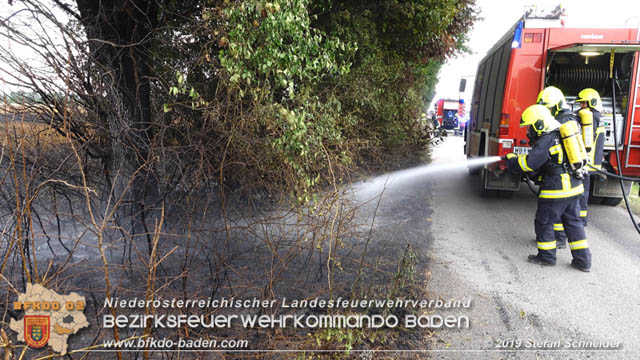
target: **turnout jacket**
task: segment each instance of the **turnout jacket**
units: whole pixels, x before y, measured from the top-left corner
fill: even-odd
[[[563,124],[568,121],[573,121],[571,120],[578,122],[580,125],[580,122],[578,116],[568,109],[562,109],[555,117],[557,121],[561,124]]]
[[[529,153],[525,155],[508,154],[506,162],[509,169],[514,172],[518,173],[523,172],[532,173],[536,173],[542,177],[542,181],[540,188],[539,198],[551,200],[556,199],[563,199],[581,195],[585,191],[581,179],[572,176],[564,169],[565,156],[561,143],[559,131],[555,130],[541,135],[536,141]]]

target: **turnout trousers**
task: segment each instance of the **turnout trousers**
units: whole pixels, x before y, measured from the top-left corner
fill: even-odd
[[[584,188],[584,193],[580,196],[579,205],[579,217],[582,222],[584,227],[588,226],[587,225],[588,206],[590,183],[590,174],[586,174],[583,178],[582,181]],[[567,242],[567,236],[564,229],[564,225],[561,221],[557,223],[554,223],[554,233],[557,246],[564,248]]]
[[[583,178],[584,193],[580,196],[580,210],[579,215],[584,227],[588,226],[587,225],[588,204],[590,187],[590,176],[588,172]]]
[[[578,265],[586,268],[591,267],[591,254],[586,237],[583,224],[580,216],[580,195],[568,198],[552,199],[538,199],[538,205],[534,222],[538,252],[538,256],[545,261],[556,264],[556,241],[554,235],[554,224],[564,224],[564,229],[568,239],[568,243],[574,260]]]

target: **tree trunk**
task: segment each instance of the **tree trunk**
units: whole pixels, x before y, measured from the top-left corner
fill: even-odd
[[[126,204],[119,213],[120,220],[130,219],[132,225],[129,230],[133,236],[144,236],[146,232],[145,217],[147,198],[146,191],[149,185],[150,174],[146,165],[149,157],[152,137],[150,72],[149,55],[154,30],[157,26],[157,5],[154,1],[126,0],[77,0],[82,23],[86,31],[93,59],[100,69],[102,84],[97,88],[102,88],[107,108],[103,111],[105,124],[109,130],[112,146],[109,175],[112,180],[115,199],[123,197]]]

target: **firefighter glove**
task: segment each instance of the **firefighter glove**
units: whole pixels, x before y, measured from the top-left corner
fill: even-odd
[[[510,159],[515,158],[518,156],[514,153],[508,153],[508,154],[501,156],[501,160],[506,160]]]

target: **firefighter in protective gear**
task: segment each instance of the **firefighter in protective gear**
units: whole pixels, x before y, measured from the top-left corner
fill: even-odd
[[[550,86],[543,89],[539,94],[537,99],[537,103],[543,105],[548,108],[551,113],[561,125],[568,121],[574,121],[578,122],[578,117],[567,108],[565,97],[561,90],[554,86]],[[557,248],[562,249],[566,247],[567,241],[567,237],[564,230],[564,226],[561,222],[554,224],[554,232],[557,243]],[[585,191],[589,191],[587,187]]]
[[[561,111],[566,109],[566,101],[564,95],[561,90],[554,86],[550,86],[543,89],[538,95],[537,104],[543,105],[548,108],[553,116],[556,118]]]
[[[563,124],[568,121],[579,121],[578,117],[567,107],[565,98],[561,90],[553,86],[548,86],[539,93],[537,104],[543,105],[548,108],[551,113],[560,124]]]
[[[578,112],[578,116],[582,127],[582,133],[584,142],[588,155],[588,164],[587,169],[590,173],[582,179],[585,188],[585,192],[581,198],[580,203],[580,216],[583,222],[584,226],[587,226],[588,201],[590,184],[590,175],[598,173],[596,169],[601,169],[603,160],[604,136],[605,131],[600,120],[601,116],[602,104],[600,97],[597,91],[590,88],[586,88],[579,92],[576,102],[580,104],[581,108]]]
[[[589,271],[591,266],[591,255],[586,238],[583,225],[579,217],[579,199],[584,190],[581,180],[568,174],[563,164],[566,161],[561,143],[559,131],[560,124],[545,106],[537,104],[529,107],[523,112],[520,125],[529,127],[528,131],[536,136],[534,145],[528,154],[524,155],[507,154],[504,158],[510,171],[531,173],[539,171],[543,178],[540,189],[536,214],[534,223],[538,250],[538,255],[530,255],[528,261],[536,264],[547,265],[556,265],[556,241],[554,235],[554,224],[564,223],[573,258],[572,265],[580,270]]]

